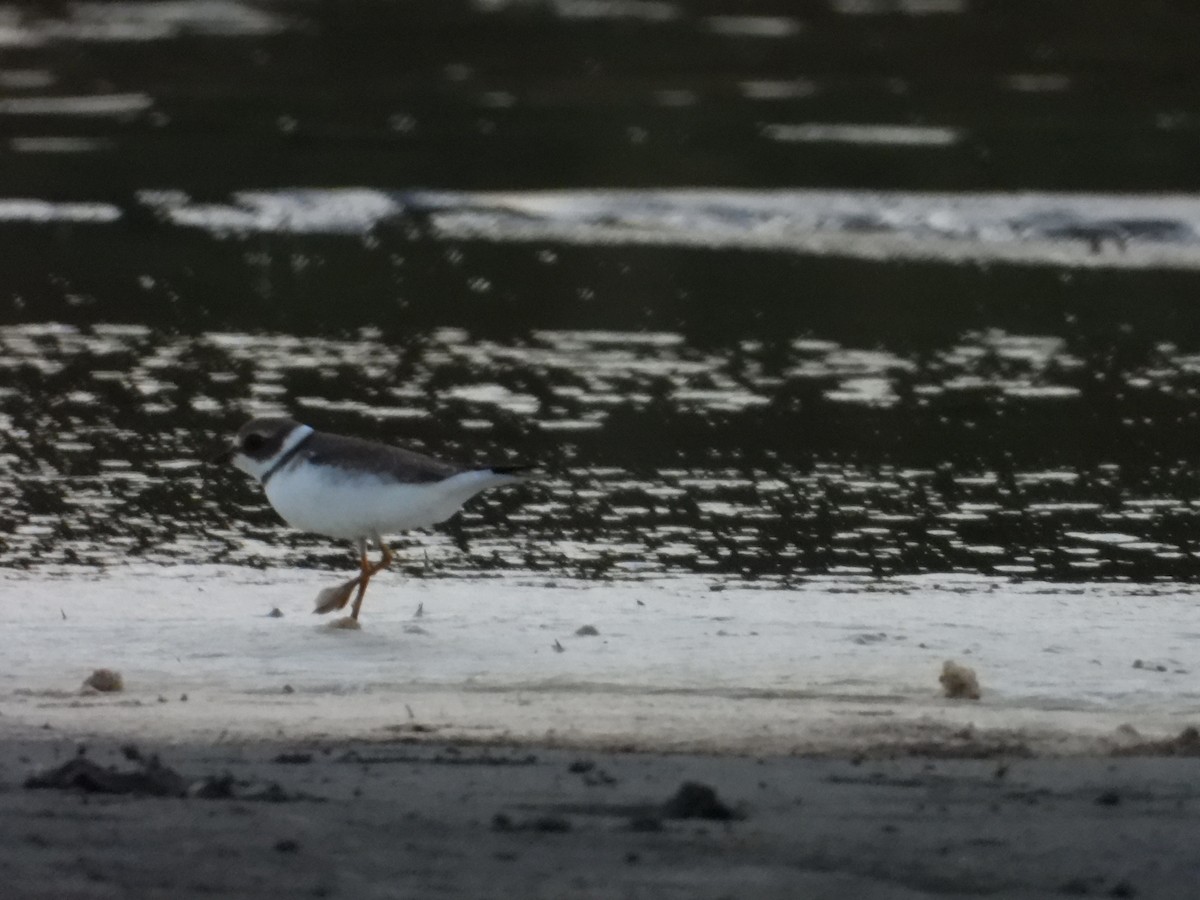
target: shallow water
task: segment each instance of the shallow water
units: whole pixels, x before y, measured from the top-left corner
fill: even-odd
[[[857,0],[786,3],[752,0],[734,5],[686,0],[364,0],[335,4],[201,0],[164,3],[118,2],[0,4],[0,123],[10,146],[0,177],[0,196],[118,199],[148,188],[182,190],[213,198],[234,190],[353,185],[398,188],[544,189],[568,186],[816,186],[964,190],[1189,191],[1198,183],[1194,162],[1197,11],[1189,6],[1100,0],[1084,8],[1069,0]]]
[[[1103,4],[1108,19],[1066,3],[984,5],[944,0],[718,7],[647,0],[310,5],[209,2],[0,6],[0,227],[7,253],[0,289],[0,565],[18,567],[130,561],[345,566],[347,549],[284,530],[245,478],[199,465],[248,415],[285,410],[319,427],[377,437],[470,462],[539,461],[547,473],[538,483],[482,498],[440,532],[400,540],[411,570],[630,579],[689,572],[723,583],[791,584],[812,574],[962,572],[1057,580],[1188,578],[1196,572],[1200,366],[1200,223],[1188,84],[1195,83],[1194,13]]]
[[[1063,338],[968,331],[951,344],[910,350],[859,347],[811,337],[701,347],[677,332],[538,329],[500,341],[445,326],[402,338],[367,329],[343,338],[236,332],[170,335],[141,326],[34,326],[0,328],[5,385],[0,402],[8,442],[0,462],[11,487],[2,497],[9,565],[129,560],[342,565],[345,555],[324,540],[287,534],[243,475],[200,465],[244,418],[285,410],[329,429],[374,436],[474,462],[538,460],[547,472],[539,482],[481,499],[437,537],[410,538],[409,561],[451,571],[517,569],[584,577],[630,577],[667,572],[709,573],[716,579],[787,580],[827,572],[973,571],[1053,578],[1187,576],[1194,568],[1195,476],[1187,458],[1195,423],[1189,407],[1200,380],[1198,359],[1164,343],[1117,360]]]

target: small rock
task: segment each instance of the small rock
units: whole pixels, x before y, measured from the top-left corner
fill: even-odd
[[[560,653],[566,650],[557,638],[552,646],[555,651]]]
[[[290,839],[280,839],[274,846],[275,850],[282,853],[296,853],[299,849],[299,845],[297,841]]]
[[[589,625],[585,625],[577,629],[575,633],[578,636],[599,636],[599,631],[595,626]]]
[[[668,818],[697,818],[717,820],[730,820],[736,817],[734,811],[720,800],[712,787],[698,782],[684,782],[674,796],[662,805],[662,815]]]
[[[954,699],[964,699],[978,700],[981,696],[980,686],[975,672],[972,668],[964,666],[953,661],[948,660],[944,662],[939,681],[942,685],[946,697]]]
[[[84,688],[99,692],[120,692],[124,690],[123,678],[119,672],[111,669],[102,668],[95,670],[83,683]]]
[[[287,694],[291,694],[295,693],[295,689],[289,684],[285,684],[282,688],[282,693]]]
[[[284,615],[282,611],[277,607],[273,607],[267,615],[268,617],[275,618],[280,618]]]
[[[1122,801],[1117,791],[1113,790],[1103,791],[1094,801],[1099,805],[1116,806]]]

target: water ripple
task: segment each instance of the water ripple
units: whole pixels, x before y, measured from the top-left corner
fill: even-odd
[[[1047,578],[1180,576],[1198,567],[1190,535],[1199,517],[1190,472],[1109,462],[1066,468],[987,467],[964,457],[927,467],[831,460],[831,445],[819,451],[826,461],[806,462],[803,451],[865,426],[875,410],[891,410],[911,430],[944,430],[962,402],[946,385],[972,377],[980,387],[978,412],[1006,401],[1057,409],[1079,403],[1086,372],[1054,363],[1071,352],[1065,342],[1044,336],[979,331],[938,352],[915,359],[814,338],[792,341],[789,359],[749,341],[737,349],[700,351],[675,334],[539,330],[517,344],[475,339],[446,327],[398,345],[367,329],[352,339],[230,332],[171,338],[137,326],[83,329],[46,324],[0,328],[0,356],[11,386],[0,392],[0,415],[7,437],[0,453],[0,536],[7,565],[115,564],[128,560],[343,565],[343,547],[285,530],[246,479],[198,462],[248,415],[288,411],[329,429],[364,434],[479,463],[523,456],[544,461],[547,477],[518,491],[484,498],[438,534],[404,536],[405,558],[444,570],[508,568],[585,577],[637,578],[679,571],[781,583],[826,572],[877,574],[953,571]],[[1158,394],[1193,390],[1195,374],[1164,347],[1159,358],[1123,373],[1124,383],[1152,376]],[[1013,381],[1077,391],[1011,395]],[[753,385],[742,374],[748,366],[778,372],[776,379]],[[846,386],[864,379],[876,386],[867,405]],[[806,423],[819,421],[826,433],[805,434]],[[912,386],[942,387],[940,394],[917,393]],[[682,441],[699,433],[709,444]]]

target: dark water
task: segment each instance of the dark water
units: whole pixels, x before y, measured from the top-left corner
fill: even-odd
[[[1177,5],[848,0],[829,3],[492,2],[452,3],[24,5],[0,11],[0,564],[12,567],[124,561],[344,565],[348,552],[326,540],[287,533],[245,478],[197,463],[252,413],[284,409],[321,428],[360,433],[471,461],[540,460],[543,482],[484,498],[435,535],[404,537],[411,565],[446,571],[530,570],[556,576],[633,577],[682,571],[785,584],[815,573],[962,571],[1057,579],[1190,577],[1199,568],[1196,451],[1200,437],[1200,254],[1188,210],[1118,217],[1121,247],[1096,246],[1073,225],[1039,230],[1051,249],[1034,264],[993,258],[987,224],[967,217],[970,260],[920,253],[864,258],[726,239],[517,236],[519,215],[484,237],[453,233],[416,191],[688,186],[1036,192],[1053,223],[1079,211],[1050,192],[1195,191],[1197,14]],[[635,194],[617,224],[671,220],[675,208]],[[870,224],[839,222],[838,229],[877,231],[895,205],[883,197]],[[1170,264],[1145,263],[1139,245],[1166,246]],[[739,235],[765,226],[748,200]],[[400,198],[381,215],[362,214],[379,197]],[[365,188],[298,196],[291,188]],[[259,209],[254,227],[228,211]]]

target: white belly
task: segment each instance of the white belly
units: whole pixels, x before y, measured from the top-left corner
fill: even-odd
[[[355,475],[337,469],[303,464],[281,470],[268,480],[265,491],[270,503],[289,525],[301,530],[344,539],[370,538],[432,525],[449,518],[473,495],[489,487],[514,482],[520,479],[484,471],[471,471],[431,484],[397,484],[372,475]]]

